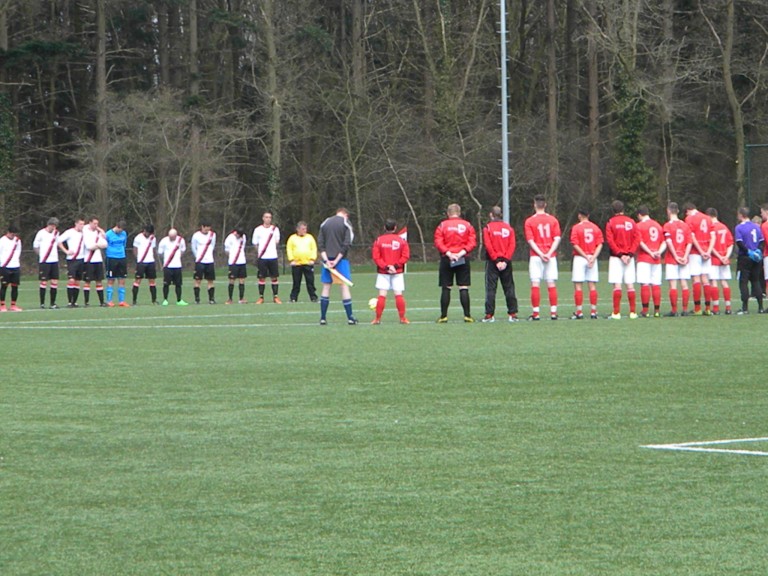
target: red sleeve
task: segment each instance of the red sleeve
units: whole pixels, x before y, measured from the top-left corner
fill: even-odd
[[[579,226],[575,225],[571,228],[570,237],[570,242],[572,246],[577,246],[581,247],[581,246],[579,242],[578,227]]]
[[[606,226],[606,240],[610,250],[611,254],[617,253],[615,245],[615,241],[613,235],[612,219],[610,219]]]
[[[493,261],[497,257],[495,253],[494,247],[492,243],[492,235],[488,224],[483,229],[482,234],[483,240],[483,244],[488,255],[489,260]]]
[[[443,236],[442,223],[436,228],[434,235],[434,243],[436,248],[441,255],[445,254],[447,250],[444,240]]]
[[[516,235],[514,229],[510,226],[509,249],[507,255],[510,261],[514,256],[516,248]]]
[[[474,228],[471,224],[467,223],[468,225],[468,231],[467,242],[465,243],[464,250],[468,253],[472,251],[477,245],[477,241],[476,232]]]
[[[408,262],[410,258],[410,249],[409,245],[407,241],[403,241],[402,248],[401,246],[400,261],[399,263],[401,267]]]
[[[633,224],[633,236],[630,254],[635,255],[638,251],[641,239],[640,232],[636,224]]]
[[[386,264],[382,258],[379,242],[378,238],[374,243],[372,249],[372,257],[374,261],[378,268],[386,267]]]

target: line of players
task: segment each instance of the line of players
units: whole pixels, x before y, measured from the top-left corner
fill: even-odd
[[[765,239],[768,232],[768,203],[762,207],[762,225],[750,219],[749,208],[739,208],[737,215],[739,222],[733,233],[719,221],[717,210],[710,208],[703,214],[691,202],[683,206],[685,220],[681,220],[679,206],[672,201],[667,207],[667,220],[663,225],[651,218],[647,207],[639,207],[636,220],[625,214],[623,202],[612,202],[613,213],[604,230],[591,221],[588,209],[579,209],[578,222],[570,230],[570,242],[573,248],[572,275],[575,311],[571,318],[579,321],[586,317],[584,299],[585,283],[588,292],[589,318],[597,319],[598,258],[606,245],[609,252],[608,281],[612,286],[612,319],[621,319],[622,294],[626,291],[630,319],[661,316],[662,268],[669,287],[670,310],[664,316],[711,315],[720,313],[720,288],[723,294],[725,314],[731,314],[731,258],[736,257],[741,304],[737,314],[747,314],[750,297],[757,299],[758,313],[763,313],[764,280],[768,275],[768,247]],[[525,240],[529,247],[529,271],[532,312],[528,320],[541,320],[541,283],[546,283],[551,319],[558,320],[558,267],[557,254],[562,238],[560,222],[546,211],[546,197],[539,195],[534,198],[534,214],[524,222]],[[452,286],[457,283],[465,322],[474,322],[469,309],[470,264],[467,256],[476,246],[476,234],[471,224],[460,217],[460,206],[451,204],[435,233],[435,245],[441,255],[439,282],[442,289],[440,324],[447,322]],[[518,322],[518,309],[511,264],[516,245],[514,228],[502,220],[500,207],[493,207],[489,214],[490,220],[483,230],[486,266],[485,283],[486,290],[484,322],[494,322],[496,288],[501,281],[510,322]],[[638,313],[635,283],[640,283],[640,309]],[[694,310],[688,310],[692,296]]]
[[[733,234],[718,218],[717,209],[710,208],[702,212],[690,201],[683,206],[685,218],[681,219],[678,203],[670,202],[666,209],[667,220],[663,225],[651,218],[647,207],[639,207],[636,220],[625,214],[623,202],[616,200],[612,204],[613,215],[606,224],[605,233],[590,220],[588,210],[579,210],[578,221],[570,230],[570,241],[573,247],[572,275],[575,310],[572,319],[584,319],[584,283],[589,291],[589,318],[598,319],[597,308],[598,257],[606,244],[610,254],[608,265],[608,282],[613,286],[611,319],[621,319],[622,290],[626,292],[630,319],[661,316],[662,267],[669,286],[668,295],[670,308],[665,317],[720,314],[720,288],[723,294],[725,314],[731,314],[731,258],[736,255],[741,304],[737,314],[747,314],[750,296],[757,300],[759,313],[763,313],[764,278],[768,275],[768,250],[764,237],[768,230],[768,204],[762,207],[762,226],[750,220],[749,208],[738,209],[738,222]],[[560,226],[556,218],[546,213],[546,201],[541,195],[534,199],[535,214],[525,221],[525,237],[530,247],[529,271],[531,282],[532,313],[528,320],[540,320],[540,282],[547,282],[551,319],[557,319],[557,251],[561,238]],[[640,309],[638,314],[635,283],[640,284]],[[688,310],[692,296],[693,310]]]
[[[49,308],[58,309],[59,251],[66,255],[68,308],[76,308],[82,289],[84,306],[89,306],[93,286],[101,307],[129,307],[126,298],[127,257],[128,235],[122,220],[106,231],[100,227],[99,219],[94,217],[87,221],[78,217],[70,228],[59,234],[59,219],[50,217],[45,227],[38,231],[32,244],[38,258],[40,307],[45,309],[46,291],[49,295]],[[139,289],[144,278],[148,280],[152,304],[158,304],[156,251],[162,262],[163,278],[162,304],[167,306],[171,286],[175,288],[176,306],[188,306],[182,297],[182,256],[187,250],[186,240],[173,227],[158,243],[152,225],[145,225],[140,233],[135,236],[132,247],[136,262],[135,280],[132,287],[133,306],[137,303]],[[263,303],[267,277],[272,281],[272,301],[277,304],[282,303],[278,295],[278,246],[281,232],[272,223],[272,212],[264,212],[262,224],[254,229],[251,241],[257,252],[259,298],[256,303]],[[18,230],[12,224],[0,239],[0,312],[22,311],[17,302],[21,271],[20,260],[22,245]],[[215,277],[214,251],[217,236],[207,221],[191,237],[190,248],[195,260],[195,268],[193,278],[195,303],[200,303],[202,282],[206,280],[208,303],[215,304]],[[232,303],[235,283],[239,283],[239,303],[245,303],[246,255],[248,240],[244,229],[236,229],[224,240],[224,249],[228,256],[229,271],[228,304]],[[292,245],[296,246],[296,267],[302,272],[303,252],[315,250],[311,260],[315,261],[317,249],[313,238],[306,231],[306,224],[298,223],[295,243],[289,239],[289,252]],[[313,302],[317,300],[313,282],[307,281],[307,289]],[[6,297],[10,288],[10,304],[6,306]]]

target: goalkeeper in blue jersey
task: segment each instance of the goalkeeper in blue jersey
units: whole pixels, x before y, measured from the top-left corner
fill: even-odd
[[[748,314],[748,303],[750,296],[750,285],[751,287],[751,295],[756,298],[758,305],[758,313],[764,313],[763,304],[763,297],[760,279],[762,271],[762,254],[765,241],[760,226],[751,221],[749,208],[743,207],[738,210],[737,218],[739,222],[735,228],[734,235],[736,245],[738,249],[737,270],[742,306],[741,310],[736,313],[740,315]]]
[[[125,285],[127,274],[127,268],[126,249],[128,236],[125,230],[125,225],[124,221],[119,221],[115,226],[106,232],[106,239],[107,243],[106,254],[107,286],[106,292],[107,306],[114,307],[113,296],[115,278],[118,282],[118,306],[123,307],[131,306],[125,301],[126,291]]]

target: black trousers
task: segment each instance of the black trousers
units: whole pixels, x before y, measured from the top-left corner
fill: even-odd
[[[495,302],[498,282],[500,281],[505,298],[508,314],[517,314],[518,310],[518,304],[515,289],[512,266],[510,262],[502,272],[498,270],[495,262],[486,261],[485,287],[486,291],[485,310],[486,315],[494,315],[495,311]]]
[[[314,265],[297,265],[295,266],[291,266],[293,283],[290,295],[290,300],[297,300],[300,292],[302,277],[304,279],[309,297],[313,301],[317,299],[317,294],[315,286],[314,273]]]
[[[763,309],[761,277],[763,273],[763,267],[762,262],[755,262],[745,255],[739,255],[737,262],[737,269],[740,293],[742,304],[742,309],[747,309],[750,295],[758,300],[758,309]]]

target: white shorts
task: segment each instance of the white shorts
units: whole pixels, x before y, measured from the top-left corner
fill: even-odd
[[[376,279],[375,288],[379,290],[390,290],[398,292],[403,292],[405,287],[404,280],[404,273],[396,274],[384,274],[378,273]]]
[[[587,282],[599,282],[598,267],[598,263],[596,260],[591,268],[588,265],[587,259],[579,255],[574,255],[572,266],[572,282],[580,283]]]
[[[530,256],[529,265],[529,275],[531,281],[556,281],[558,278],[558,267],[556,258],[552,258],[546,263],[543,262],[539,256]]]
[[[632,284],[636,282],[635,263],[635,259],[631,257],[627,264],[623,263],[620,257],[611,256],[609,259],[609,263],[608,282],[611,284]]]
[[[691,253],[689,256],[688,268],[691,276],[698,276],[705,275],[709,276],[711,272],[711,259],[703,259],[700,254]]]
[[[638,262],[636,268],[636,279],[639,284],[644,285],[662,285],[662,267],[660,263]]]
[[[691,276],[688,265],[670,264],[669,263],[665,265],[665,274],[666,280],[689,280]]]
[[[763,260],[764,278],[768,279],[768,257],[764,257]]]
[[[728,280],[732,279],[732,274],[730,265],[714,265],[710,267],[710,272],[709,276],[710,280]]]

